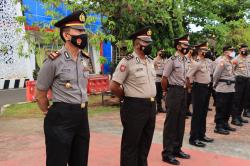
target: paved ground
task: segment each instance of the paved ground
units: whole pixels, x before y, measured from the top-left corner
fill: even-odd
[[[0,118],[0,165],[7,166],[43,166],[45,161],[44,137],[42,129],[43,123],[43,119],[6,119]],[[191,146],[188,143],[188,133],[190,129],[190,118],[186,122],[186,127],[183,150],[191,154],[192,159],[188,160],[180,160],[182,165],[189,166],[233,166],[237,165],[242,166],[250,166],[250,125],[248,124],[243,127],[237,127],[238,131],[227,136],[218,135],[213,133],[214,126],[213,121],[214,111],[208,113],[208,130],[207,135],[211,137],[215,138],[215,142],[202,149]],[[95,116],[90,118],[91,140],[89,162],[90,166],[119,166],[119,155],[121,130],[121,126],[118,112],[113,112],[111,113],[107,113],[100,116]],[[162,128],[165,116],[165,114],[159,114],[157,117],[156,128],[152,147],[150,152],[149,161],[149,166],[159,166],[168,165],[161,161],[161,157],[160,155],[162,148]]]
[[[26,98],[25,97],[26,93],[26,89],[12,89],[8,90],[0,90],[0,109],[3,105],[8,104],[10,104],[20,102],[24,102]]]

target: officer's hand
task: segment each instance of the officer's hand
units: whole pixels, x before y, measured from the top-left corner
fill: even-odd
[[[48,112],[48,110],[42,110],[42,111],[45,116]]]
[[[54,52],[50,52],[48,56],[49,56],[49,58],[53,60],[60,56],[62,54],[60,52],[56,51]]]
[[[167,94],[167,91],[163,91],[163,92],[162,96],[163,94],[163,98],[165,98]]]

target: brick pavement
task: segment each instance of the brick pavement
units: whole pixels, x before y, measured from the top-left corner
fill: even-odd
[[[0,119],[0,165],[7,166],[43,166],[45,162],[44,138],[42,128],[43,119]],[[202,149],[191,146],[187,143],[188,137],[188,133],[190,129],[190,118],[186,122],[186,127],[183,150],[193,155],[190,160],[180,160],[183,165],[188,166],[236,166],[234,165],[246,166],[250,165],[250,125],[248,124],[243,127],[237,127],[238,131],[227,136],[219,135],[213,133],[214,124],[213,121],[214,111],[208,113],[208,136],[215,138],[215,142]],[[113,112],[95,116],[90,118],[91,136],[91,141],[89,163],[90,166],[119,166],[119,153],[120,145],[121,127],[119,115],[119,112]],[[162,148],[162,129],[165,117],[165,114],[159,114],[157,117],[156,128],[152,147],[150,152],[149,161],[149,166],[157,166],[168,165],[161,161],[161,157],[160,155]]]

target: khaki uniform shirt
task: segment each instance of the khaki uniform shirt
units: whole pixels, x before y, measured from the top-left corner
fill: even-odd
[[[52,98],[52,102],[62,102],[74,104],[80,104],[85,102],[88,100],[87,93],[87,81],[89,73],[88,68],[88,58],[84,57],[80,52],[76,61],[73,60],[68,52],[65,47],[58,51],[62,54],[54,60],[48,59],[44,62],[43,66],[40,70],[38,75],[37,84],[37,88],[40,90],[47,90],[51,88],[53,97]]]
[[[112,80],[122,85],[124,89],[124,92],[126,97],[147,98],[155,97],[156,95],[156,87],[155,83],[156,75],[154,67],[153,60],[149,59],[146,55],[146,63],[143,62],[135,52],[131,53],[133,54],[127,56],[120,61],[113,75]]]
[[[208,69],[208,64],[207,64],[205,59],[201,59],[203,60],[199,60],[198,62],[194,62],[190,69],[188,70],[187,75],[188,78],[192,78],[193,76],[193,82],[195,82],[205,84],[209,84],[211,80],[210,75],[210,73]]]
[[[176,54],[168,59],[164,67],[163,76],[167,77],[168,79],[168,83],[171,85],[186,86],[186,76],[188,69],[189,63],[191,63],[187,58],[186,56],[182,57],[176,53]]]
[[[164,65],[164,61],[166,60],[160,57],[156,57],[155,59],[154,57],[154,66],[156,74],[156,82],[161,82],[163,73]]]
[[[206,64],[208,67],[208,68],[210,75],[213,75],[213,61],[211,59],[205,58]]]
[[[213,74],[213,84],[215,87],[215,91],[218,92],[228,93],[231,92],[235,92],[235,83],[233,83],[229,85],[225,82],[219,82],[220,79],[235,81],[235,75],[233,69],[233,65],[230,60],[223,56],[224,57],[220,58],[219,62],[217,63],[216,64],[215,70]]]
[[[250,56],[245,56],[245,57],[238,55],[234,60],[238,61],[236,62],[238,63],[234,65],[235,75],[237,76],[250,77]]]

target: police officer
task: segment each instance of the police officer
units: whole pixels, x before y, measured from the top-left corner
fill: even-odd
[[[237,126],[243,126],[242,122],[243,123],[247,123],[249,122],[241,117],[242,116],[243,108],[246,108],[247,102],[250,99],[246,99],[249,97],[248,95],[250,92],[247,91],[248,85],[248,81],[250,77],[250,72],[249,57],[246,55],[248,54],[247,49],[248,46],[244,44],[241,44],[239,48],[239,54],[233,61],[234,66],[235,70],[236,80],[235,88],[234,107],[232,114],[232,121],[231,123]],[[244,110],[247,111],[247,109]]]
[[[211,50],[208,51],[205,55],[205,60],[208,66],[208,68],[210,75],[211,81],[209,85],[209,90],[208,95],[206,101],[206,106],[208,109],[208,111],[212,111],[212,108],[209,108],[209,106],[211,95],[213,96],[214,100],[215,103],[215,93],[213,89],[213,65],[214,61],[216,58],[214,54],[213,48],[212,46]]]
[[[233,60],[234,67],[236,79],[235,88],[235,92],[233,105],[232,118],[232,124],[238,126],[243,126],[242,122],[243,123],[248,123],[248,121],[242,118],[243,106],[247,105],[246,104],[246,99],[245,101],[248,92],[247,91],[248,80],[250,76],[250,71],[248,63],[249,58],[247,56],[247,45],[243,44],[241,44],[239,49],[240,51],[239,55]]]
[[[231,132],[228,131],[235,131],[236,129],[229,126],[228,122],[232,111],[232,101],[234,96],[235,88],[235,77],[233,67],[231,60],[236,57],[235,56],[235,52],[233,47],[229,45],[227,45],[223,47],[223,55],[218,61],[216,64],[215,70],[213,76],[213,85],[215,89],[216,93],[216,111],[215,120],[216,126],[214,132],[217,133],[227,135]]]
[[[147,159],[153,136],[155,125],[156,106],[155,102],[156,90],[155,82],[156,74],[154,68],[153,60],[148,56],[151,54],[152,42],[151,36],[152,32],[149,27],[145,27],[130,35],[129,39],[133,39],[133,46],[134,50],[132,54],[128,55],[120,61],[113,75],[110,87],[112,93],[119,97],[122,101],[120,112],[122,125],[123,125],[123,131],[121,143],[121,157],[120,166],[147,166],[148,164]]]
[[[70,166],[87,166],[88,164],[89,138],[90,139],[89,127],[87,111],[87,101],[88,101],[86,85],[87,85],[88,70],[86,66],[88,59],[81,53],[81,49],[84,49],[87,43],[87,35],[83,26],[86,19],[86,14],[82,11],[76,11],[54,24],[56,27],[60,28],[60,36],[65,43],[63,47],[58,51],[61,56],[58,56],[55,60],[47,59],[44,63],[38,75],[36,97],[40,108],[46,115],[44,122],[44,126],[46,149],[46,166],[66,166],[67,164]],[[49,103],[46,94],[49,89],[52,89],[53,99],[52,98],[53,104],[49,108]]]
[[[154,59],[154,66],[156,74],[156,87],[157,91],[156,96],[157,109],[157,113],[165,112],[162,107],[162,91],[161,82],[163,71],[164,66],[164,62],[166,58],[166,54],[164,50],[161,49],[157,51],[157,55]]]
[[[186,101],[187,94],[186,85],[186,79],[187,67],[190,62],[185,56],[189,51],[189,42],[188,35],[183,36],[183,37],[175,39],[175,44],[174,44],[176,51],[175,55],[168,59],[165,65],[163,75],[162,81],[162,85],[164,96],[167,92],[167,98],[166,100],[168,108],[168,113],[165,120],[164,124],[163,139],[163,143],[162,160],[171,164],[175,165],[179,165],[181,163],[174,157],[181,157],[179,158],[189,159],[190,155],[184,153],[181,149],[183,140],[185,125]],[[168,85],[168,91],[166,90]]]
[[[189,62],[190,60],[190,63],[188,63],[187,70],[189,70],[194,62],[195,62],[196,56],[197,58],[196,52],[198,51],[195,51],[194,46],[192,46],[188,53],[187,55],[186,53],[186,56]],[[186,118],[187,120],[189,116],[192,116],[192,112],[190,110],[190,106],[192,102],[192,98],[191,89],[188,89],[187,96],[187,103],[186,107],[187,105],[186,112]],[[194,80],[190,79],[190,83],[191,82]]]
[[[205,142],[213,142],[213,139],[209,138],[205,135],[206,129],[206,120],[208,108],[207,103],[207,98],[209,90],[209,84],[211,80],[208,63],[206,61],[205,56],[208,51],[208,46],[206,42],[200,44],[196,46],[196,48],[198,52],[198,58],[197,62],[194,63],[188,71],[187,76],[187,83],[190,84],[190,78],[193,78],[192,95],[193,110],[193,114],[191,122],[191,128],[189,142],[192,145],[199,147],[205,147],[206,144],[202,143]]]

